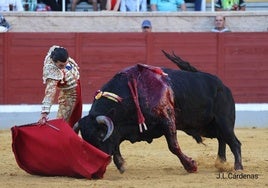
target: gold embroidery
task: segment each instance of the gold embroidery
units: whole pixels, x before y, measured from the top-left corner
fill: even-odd
[[[42,107],[42,113],[45,112],[49,113],[50,111],[51,106],[54,102],[54,100],[56,93],[57,82],[59,81],[56,80],[49,79],[48,78],[46,87],[45,92],[45,96],[42,102],[43,106]]]
[[[70,116],[71,112],[76,100],[76,90],[77,82],[80,76],[79,71],[79,67],[73,59],[69,57],[68,62],[65,69],[59,69],[50,57],[51,52],[58,46],[52,46],[49,50],[46,57],[45,56],[43,71],[43,83],[46,84],[45,96],[42,102],[43,106],[42,107],[42,112],[46,112],[49,113],[51,107],[54,102],[54,99],[56,94],[57,86],[61,90],[59,94],[58,102],[60,107],[59,108],[57,117],[66,119]]]
[[[98,90],[96,96],[95,94],[95,99],[97,100],[101,98],[101,97],[105,97],[116,102],[121,102],[123,99],[119,96],[113,93],[109,92],[105,92]]]

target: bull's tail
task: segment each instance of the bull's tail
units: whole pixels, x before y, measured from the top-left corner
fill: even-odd
[[[193,72],[198,72],[198,70],[194,67],[191,65],[190,64],[190,63],[181,59],[181,58],[174,54],[174,51],[172,55],[169,54],[163,50],[162,51],[167,58],[169,59],[178,66],[181,70]]]

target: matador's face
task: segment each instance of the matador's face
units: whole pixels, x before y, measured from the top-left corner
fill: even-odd
[[[65,62],[64,62],[59,61],[55,62],[55,65],[60,69],[64,69],[66,67],[67,61]]]

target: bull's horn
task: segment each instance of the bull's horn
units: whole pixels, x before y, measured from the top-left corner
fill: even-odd
[[[114,126],[112,121],[109,117],[105,116],[97,116],[96,119],[97,123],[101,124],[105,124],[107,127],[108,128],[107,133],[104,138],[103,141],[103,142],[108,139],[111,135],[114,129]]]

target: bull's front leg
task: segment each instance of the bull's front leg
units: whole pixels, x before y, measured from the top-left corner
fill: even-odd
[[[179,158],[182,164],[187,172],[192,173],[197,171],[197,165],[195,161],[191,158],[182,153],[181,149],[180,148],[177,139],[176,127],[175,130],[173,126],[169,126],[169,130],[166,132],[168,132],[165,136],[168,144],[169,150]]]
[[[125,165],[124,167],[125,161],[122,156],[120,152],[119,145],[118,146],[115,151],[113,155],[113,159],[114,163],[121,174],[125,172]]]

